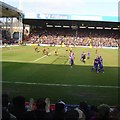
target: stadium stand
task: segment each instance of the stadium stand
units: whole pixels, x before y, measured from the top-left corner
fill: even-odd
[[[31,43],[33,42],[39,44],[37,43],[44,44],[49,44],[60,45],[63,41],[65,45],[85,46],[90,46],[91,42],[94,47],[96,46],[105,47],[118,47],[119,45],[119,39],[120,39],[118,35],[118,23],[114,22],[109,22],[91,21],[87,21],[69,20],[45,20],[39,19],[41,20],[31,19],[23,19],[23,23],[31,26],[30,34],[26,37],[24,39],[27,43]]]
[[[65,45],[69,45],[82,46],[90,46],[90,43],[92,42],[92,44],[93,46],[108,47],[118,47],[118,33],[117,35],[116,31],[109,31],[108,33],[108,30],[79,30],[77,31],[77,35],[76,37],[75,31],[68,29],[69,30],[64,29],[58,30],[54,28],[55,29],[38,30],[36,30],[32,31],[32,32],[26,40],[27,43],[34,43],[32,42],[39,44],[50,44],[61,45],[61,44],[63,41]],[[92,37],[92,41],[91,40],[90,37],[90,36]]]
[[[3,45],[4,43],[9,44],[14,44],[18,43],[18,40],[21,41],[22,41],[22,31],[21,27],[22,25],[23,13],[18,9],[12,6],[0,1],[0,8],[1,12],[0,17],[0,23],[1,23],[0,25],[2,37],[1,37]],[[15,29],[17,29],[18,35],[18,37],[17,41],[14,36]],[[16,24],[15,22],[16,20]]]
[[[16,43],[12,36],[13,34],[13,33],[9,31],[12,30],[12,26],[10,25],[14,22],[12,22],[13,18],[19,19],[18,20],[19,24],[20,23],[23,17],[23,13],[19,10],[16,8],[5,3],[0,1],[0,43],[5,42],[9,44],[11,44],[12,42],[12,44]],[[6,108],[7,106],[6,107],[7,103],[7,100],[6,102],[7,96],[5,96],[7,95],[3,96],[3,101],[1,101],[2,94],[0,94],[0,119],[7,120],[9,120],[10,117],[12,120],[16,120],[15,115],[14,117],[11,113],[10,115]],[[5,105],[4,105],[1,107],[2,102],[4,102],[4,97],[5,99],[5,103],[6,101]],[[2,82],[0,82],[0,91],[3,91],[1,90],[2,88]],[[8,27],[8,23],[9,19],[11,21],[9,26],[9,30]],[[20,41],[22,37],[21,36],[22,34],[19,34],[19,39]],[[0,48],[2,45],[3,44],[0,44]],[[3,114],[3,119],[2,117]],[[18,32],[20,33],[20,31]]]

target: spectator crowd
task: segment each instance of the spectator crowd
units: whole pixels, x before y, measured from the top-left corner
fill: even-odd
[[[11,100],[7,94],[3,94],[2,97],[2,120],[120,120],[120,105],[115,105],[117,106],[112,107],[106,104],[101,104],[97,106],[93,105],[89,105],[85,102],[84,101],[79,103],[79,105],[70,105],[66,104],[63,100],[58,100],[55,104],[51,104],[50,102],[50,98],[44,98],[46,99],[40,98],[36,101],[35,102],[33,98],[30,98],[29,102],[26,102],[25,97],[21,96],[17,96],[12,99]]]
[[[43,30],[37,29],[38,30],[33,30],[30,35],[26,38],[27,43],[48,44],[61,45],[61,43],[64,43],[66,45],[83,46],[90,46],[90,43],[92,46],[99,47],[97,46],[104,47],[117,47],[119,46],[119,42],[118,42],[120,38],[118,37],[118,33],[116,31],[100,30],[73,30],[69,29],[67,30],[65,29],[61,30],[51,29],[47,29]]]
[[[32,44],[30,43],[43,44],[60,45],[63,43],[66,45],[83,46],[89,46],[91,45],[95,47],[117,47],[119,46],[119,42],[120,38],[119,39],[118,33],[117,31],[109,30],[93,30],[85,29],[81,30],[81,29],[76,30],[68,29],[58,29],[53,28],[49,29],[36,29],[32,30],[30,34],[27,36],[23,38],[23,42]],[[17,44],[20,42],[15,38],[11,38],[9,31],[4,31],[3,29],[2,34],[2,45],[6,44],[10,45]]]

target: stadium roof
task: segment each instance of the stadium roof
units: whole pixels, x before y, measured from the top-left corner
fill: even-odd
[[[23,19],[23,23],[25,24],[38,26],[45,27],[48,25],[57,26],[55,25],[60,26],[58,25],[63,26],[81,26],[92,27],[90,26],[97,27],[109,27],[114,28],[114,27],[118,28],[118,23],[116,22],[112,22],[98,21],[88,21],[74,20],[53,20],[39,19]]]
[[[19,17],[19,16],[23,17],[23,13],[19,10],[16,8],[5,3],[0,1],[0,8],[1,12],[0,17]]]

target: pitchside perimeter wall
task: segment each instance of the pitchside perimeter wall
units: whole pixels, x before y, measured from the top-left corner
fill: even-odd
[[[104,47],[98,46],[100,47],[96,47],[98,48],[111,49],[119,49],[119,47]],[[90,48],[90,46],[77,46],[69,45],[69,47],[79,47],[86,48]],[[39,44],[39,46],[54,46],[54,45],[46,44]],[[7,45],[7,47],[17,46],[21,46],[19,45]],[[33,44],[25,44],[28,46],[32,46]],[[61,47],[61,45],[55,45],[56,47]],[[0,47],[4,47],[6,46],[2,45]],[[65,45],[62,47],[67,47]],[[93,48],[97,48],[95,47],[93,46]],[[36,44],[33,45],[37,45],[38,44]]]

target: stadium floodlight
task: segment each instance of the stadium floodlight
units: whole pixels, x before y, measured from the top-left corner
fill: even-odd
[[[88,29],[95,29],[95,27],[88,27]]]
[[[113,30],[118,30],[120,28],[113,28]]]
[[[62,26],[65,28],[70,28],[70,26]]]
[[[103,29],[103,27],[96,27],[96,29]]]
[[[53,27],[53,25],[47,25],[47,27]]]
[[[72,25],[71,28],[75,30],[79,27],[75,25]]]
[[[86,26],[81,26],[78,28],[86,28]]]
[[[62,27],[59,25],[55,25],[55,27],[60,27],[58,28]]]
[[[110,29],[112,28],[106,27],[103,29]]]

